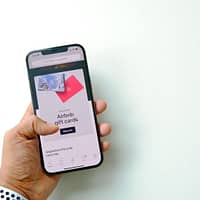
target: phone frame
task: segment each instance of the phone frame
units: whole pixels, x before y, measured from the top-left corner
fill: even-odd
[[[85,65],[84,69],[84,79],[88,86],[88,90],[90,90],[92,105],[93,114],[95,122],[96,131],[97,135],[99,148],[100,152],[100,161],[99,163],[95,165],[78,168],[70,169],[71,170],[66,170],[55,172],[49,172],[45,167],[44,163],[42,147],[40,139],[40,137],[38,134],[37,136],[39,140],[39,144],[40,154],[41,165],[44,171],[48,174],[56,174],[67,173],[69,172],[83,170],[88,169],[95,168],[101,165],[104,159],[101,144],[100,135],[100,131],[98,125],[97,119],[95,111],[94,101],[92,89],[91,82],[88,65],[86,54],[84,47],[82,45],[74,43],[74,44],[65,45],[61,46],[58,46],[47,48],[31,51],[26,55],[26,63],[30,89],[32,102],[34,106],[34,101],[33,94],[31,89],[31,85],[29,71],[30,70],[29,65],[28,59],[30,55],[34,53],[45,52],[52,52],[48,54],[54,54],[59,52],[63,52],[66,50],[62,51],[63,50],[59,51],[61,49],[65,49],[69,47],[77,46],[81,48],[83,52]],[[33,105],[34,114],[36,115],[36,111]],[[86,78],[85,73],[87,73],[87,77]]]

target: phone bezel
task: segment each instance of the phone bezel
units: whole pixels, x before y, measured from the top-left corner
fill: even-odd
[[[90,76],[89,72],[87,59],[85,50],[83,46],[79,44],[70,44],[68,45],[58,46],[47,48],[36,50],[29,52],[26,57],[26,63],[29,81],[29,84],[31,93],[32,103],[34,100],[32,94],[30,82],[29,72],[30,68],[29,69],[29,64],[28,60],[30,55],[34,53],[44,52],[51,50],[51,55],[52,54],[54,54],[60,49],[64,49],[70,47],[77,46],[81,48],[83,52],[85,64],[85,68],[87,75],[87,77],[84,76],[85,80],[87,83],[89,87],[88,88],[90,91],[92,104],[92,108],[95,121],[96,132],[97,132],[98,143],[100,151],[100,159],[99,163],[95,164],[95,165],[77,168],[72,169],[68,170],[58,171],[54,172],[50,172],[45,168],[42,149],[40,138],[38,134],[38,138],[39,140],[40,158],[42,167],[44,171],[48,174],[57,174],[70,172],[75,171],[83,170],[88,169],[95,168],[101,165],[103,161],[103,154],[101,146],[100,135],[97,119],[95,111],[93,95],[92,89]],[[35,116],[36,115],[36,111],[33,107],[34,111]],[[52,53],[54,51],[55,49],[55,53]]]

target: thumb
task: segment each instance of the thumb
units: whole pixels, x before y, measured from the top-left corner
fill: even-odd
[[[32,139],[33,138],[37,135],[46,135],[54,133],[57,131],[58,131],[59,127],[53,124],[50,124],[45,121],[34,115],[30,117],[21,121],[17,127],[18,130],[16,131],[21,135],[27,137],[28,139]]]

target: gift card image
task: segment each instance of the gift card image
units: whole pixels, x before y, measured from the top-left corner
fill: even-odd
[[[65,75],[64,73],[62,74],[53,74],[43,75],[39,77],[38,84],[38,91],[51,91],[64,92],[65,88]]]
[[[40,92],[51,91],[56,93],[58,98],[64,103],[65,102],[75,95],[84,88],[83,87],[83,86],[79,81],[74,75],[70,75],[65,81],[65,73],[55,73],[53,74],[43,75],[38,78],[38,85],[37,90]]]
[[[63,103],[65,102],[73,96],[83,89],[83,86],[74,75],[72,75],[66,80],[65,81],[65,88],[64,92],[56,92],[56,93],[60,99]]]

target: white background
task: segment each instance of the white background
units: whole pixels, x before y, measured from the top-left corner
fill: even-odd
[[[95,97],[107,100],[109,106],[107,112],[99,120],[112,122],[113,128],[113,134],[110,138],[112,145],[111,151],[106,154],[104,164],[98,169],[66,174],[63,178],[55,191],[49,199],[62,200],[68,199],[73,200],[83,199],[92,200],[112,199],[119,200],[123,199],[152,200],[195,200],[200,199],[200,133],[199,118],[200,108],[199,103],[200,99],[199,88],[200,82],[199,75],[200,55],[200,0],[117,0],[47,1],[43,0],[25,1],[12,1],[8,0],[0,2],[0,40],[1,76],[0,80],[1,102],[0,106],[1,114],[1,121],[0,132],[2,138],[5,131],[17,123],[30,100],[30,95],[25,63],[25,56],[28,51],[41,48],[72,43],[80,43],[86,48]]]

